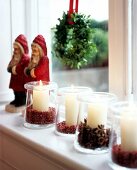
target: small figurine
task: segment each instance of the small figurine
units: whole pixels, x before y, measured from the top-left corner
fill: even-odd
[[[13,89],[14,94],[15,98],[10,104],[6,105],[5,110],[8,112],[18,112],[22,111],[21,108],[25,105],[26,101],[26,92],[24,86],[24,85],[26,82],[24,71],[25,67],[27,67],[29,63],[30,59],[30,58],[28,55],[28,50],[29,52],[27,40],[25,36],[21,34],[15,39],[14,45],[13,43],[14,52],[13,50],[13,55],[10,62],[9,61],[8,67],[7,69],[10,74],[11,72],[11,76],[9,88]]]
[[[27,80],[28,82],[33,81],[38,81],[40,80],[49,82],[50,81],[49,72],[49,60],[47,56],[47,48],[45,40],[43,36],[42,35],[38,35],[33,41],[31,45],[32,52],[31,57],[30,63],[29,63],[28,67],[25,68],[25,73],[27,77]]]

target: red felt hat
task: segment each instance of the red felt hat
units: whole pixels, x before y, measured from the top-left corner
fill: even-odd
[[[22,52],[26,54],[28,54],[29,51],[28,44],[26,37],[22,34],[20,34],[15,40],[15,44],[16,44],[20,47]]]
[[[43,36],[42,35],[38,35],[38,37],[37,35],[33,41],[33,43],[38,44],[38,47],[39,45],[42,50],[45,56],[46,55],[47,57],[47,48],[45,40]]]

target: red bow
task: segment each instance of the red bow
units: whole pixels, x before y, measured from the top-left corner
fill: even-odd
[[[75,0],[75,9],[73,9],[74,0],[70,0],[69,6],[68,17],[68,23],[72,25],[74,24],[74,23],[71,18],[71,14],[75,13],[73,12],[78,13],[78,1],[80,0]]]
[[[75,12],[78,13],[78,1],[80,0],[75,0],[75,8],[73,10],[73,6],[74,0],[70,0],[69,7],[69,14],[71,14]]]

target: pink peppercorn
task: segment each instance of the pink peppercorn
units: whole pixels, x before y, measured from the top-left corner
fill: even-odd
[[[49,107],[49,110],[44,112],[40,112],[36,110],[33,109],[31,105],[30,108],[29,106],[26,110],[26,121],[31,124],[42,124],[40,125],[55,123],[56,113],[56,112],[55,108],[51,107]]]
[[[62,133],[69,134],[75,134],[76,129],[76,125],[67,126],[66,123],[66,121],[63,121],[57,124],[57,131]]]
[[[124,151],[121,149],[121,145],[114,145],[112,148],[112,160],[117,164],[124,167],[131,168],[137,168],[137,151],[127,152],[129,151]]]

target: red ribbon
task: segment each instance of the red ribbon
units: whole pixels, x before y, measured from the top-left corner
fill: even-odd
[[[76,0],[75,8],[75,12],[78,13],[78,4],[79,0]]]
[[[74,24],[74,22],[71,18],[71,14],[75,13],[73,12],[78,13],[78,1],[80,0],[74,0],[70,0],[69,6],[68,17],[68,23],[72,25]],[[73,7],[74,1],[75,1],[75,9],[73,9]]]
[[[69,7],[69,14],[72,14],[73,12],[73,1],[75,0],[70,0]]]
[[[70,0],[69,5],[69,14],[71,15],[73,12],[74,14],[74,10],[77,14],[78,12],[78,4],[79,0],[75,0],[75,8],[73,8],[74,0]]]

